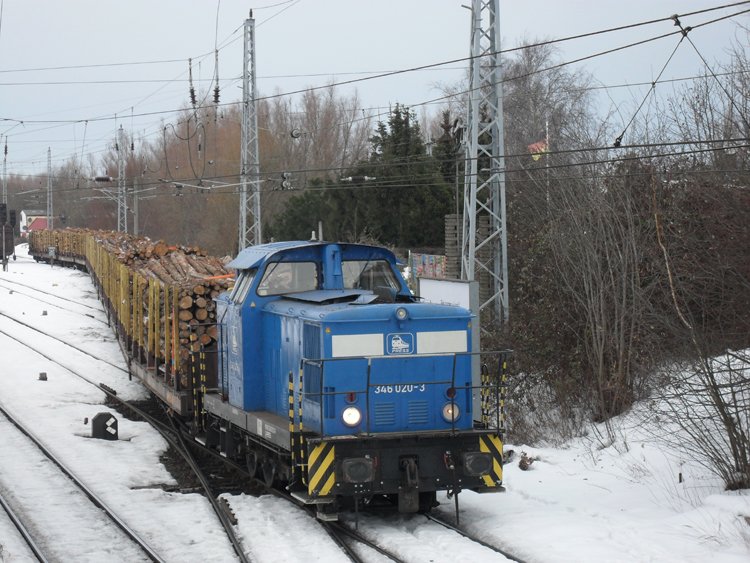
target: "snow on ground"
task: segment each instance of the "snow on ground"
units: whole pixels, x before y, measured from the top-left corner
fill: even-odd
[[[36,534],[43,531],[54,539],[40,546],[52,559],[66,560],[72,552],[76,554],[76,561],[95,563],[120,558],[126,558],[131,561],[148,561],[143,552],[136,546],[108,519],[103,519],[100,510],[91,503],[86,496],[45,457],[31,441],[20,433],[5,417],[0,415],[0,431],[8,448],[4,451],[13,451],[13,456],[0,456],[0,491],[6,499],[13,498],[13,506],[22,505],[24,509],[23,518],[33,511],[34,525],[30,532]],[[76,534],[68,533],[70,529],[76,529]]]
[[[237,560],[209,504],[201,495],[164,492],[159,485],[175,483],[158,458],[168,445],[148,424],[125,419],[104,405],[105,394],[0,332],[0,404],[24,424],[31,426],[36,436],[109,505],[159,553],[170,562],[220,562]],[[75,270],[38,264],[28,257],[25,248],[19,247],[17,262],[10,261],[9,271],[0,273],[0,329],[97,383],[101,382],[117,390],[119,396],[132,400],[146,397],[146,393],[137,381],[128,381],[124,362],[88,276]],[[305,517],[310,528],[303,539],[297,538],[297,546],[313,545],[321,561],[341,560],[341,552],[311,518]],[[11,523],[4,516],[0,521],[0,562],[29,560]],[[286,506],[287,517],[282,510],[269,511],[269,516],[279,523],[276,532],[270,527],[259,543],[261,552],[272,553],[265,546],[269,542],[282,541],[300,515],[298,510]],[[91,439],[91,420],[98,412],[110,412],[118,418],[119,440],[114,442]],[[59,517],[69,529],[70,543],[68,561],[94,560],[93,547],[86,544],[74,521]],[[0,431],[1,483],[12,488],[19,475],[7,467],[17,449],[9,433]],[[59,337],[108,362],[103,362],[70,348],[12,320],[8,316]],[[255,551],[254,532],[249,518],[239,526],[251,554]],[[39,294],[19,283],[89,305],[84,306],[49,295]],[[124,551],[106,561],[132,561],[131,553]],[[26,472],[26,486],[32,486],[37,475]],[[47,381],[39,381],[41,371],[47,374]],[[243,498],[231,503],[242,506]]]
[[[617,440],[596,439],[602,429],[593,428],[590,436],[571,441],[565,448],[537,448],[508,445],[517,455],[505,468],[506,493],[481,495],[465,492],[459,496],[461,525],[488,542],[497,545],[528,561],[551,562],[716,561],[737,562],[750,560],[750,491],[725,492],[719,481],[694,462],[654,442],[646,402],[614,422]],[[158,486],[174,482],[158,459],[167,444],[145,423],[119,418],[120,441],[108,442],[90,439],[90,425],[83,421],[109,409],[103,405],[104,394],[0,333],[0,404],[34,428],[38,437],[53,450],[169,561],[231,561],[236,560],[207,502],[199,495],[167,493]],[[0,328],[95,381],[105,383],[130,400],[145,396],[143,390],[122,371],[125,364],[86,273],[35,263],[19,248],[18,261],[10,263],[9,271],[0,273]],[[227,495],[249,555],[257,561],[346,561],[345,557],[314,520],[276,498]],[[422,516],[390,516],[360,515],[359,530],[410,562],[496,561],[503,558],[428,521]],[[9,521],[0,514],[0,561],[26,561],[28,557]],[[57,343],[4,317],[3,313],[67,340],[110,363],[104,363]],[[9,452],[17,452],[7,432],[0,432],[1,478],[23,478],[7,467]],[[11,282],[22,283],[84,303],[87,307],[40,294]],[[452,518],[454,502],[443,495],[437,513]],[[535,459],[528,471],[521,471],[517,462],[522,450]],[[47,372],[48,381],[38,381],[39,372]],[[367,555],[370,561],[383,561],[382,556]],[[71,523],[70,536],[79,537]]]

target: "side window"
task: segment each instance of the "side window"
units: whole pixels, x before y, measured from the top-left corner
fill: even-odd
[[[240,275],[235,285],[230,294],[230,300],[237,304],[244,302],[246,296],[256,274],[256,269],[251,270],[245,270],[241,271]]]
[[[313,262],[275,262],[267,265],[257,291],[258,295],[263,296],[288,294],[314,290],[318,288],[318,265]]]

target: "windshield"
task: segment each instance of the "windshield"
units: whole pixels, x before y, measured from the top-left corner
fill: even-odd
[[[316,262],[277,262],[268,265],[257,290],[258,296],[276,295],[314,290],[318,288],[318,270]]]
[[[373,291],[377,288],[386,288],[397,291],[400,289],[400,285],[387,260],[373,260],[367,261],[363,260],[361,261],[343,261],[342,265],[344,280],[344,288],[349,289],[362,289]]]

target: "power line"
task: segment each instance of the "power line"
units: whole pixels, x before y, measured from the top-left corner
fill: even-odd
[[[471,57],[448,61],[381,74],[352,81],[330,84],[323,87],[315,87],[284,94],[263,97],[258,99],[265,100],[306,92],[317,89],[331,87],[366,80],[371,80],[391,75],[422,70],[427,68],[469,60]],[[520,46],[501,51],[507,53],[523,49],[605,33],[670,20],[669,17],[626,25],[569,37]],[[578,62],[666,37],[680,32],[674,32],[605,51],[542,69],[520,76],[510,78],[503,81],[516,80]],[[105,116],[71,120],[20,120],[9,118],[0,118],[1,121],[35,124],[49,123],[54,124],[67,124],[85,122],[106,121],[114,119],[111,114]],[[468,93],[468,91],[462,91],[438,98],[409,106],[416,107],[433,104]],[[683,17],[749,3],[745,1],[687,13]],[[158,111],[136,113],[132,115],[139,117],[145,117],[168,114],[179,110],[171,109]],[[695,28],[740,15],[750,10],[747,10],[697,25]],[[219,106],[228,106],[235,105],[241,102],[230,102]],[[138,105],[160,90],[158,90],[134,105]],[[362,120],[361,118],[346,123],[350,124]],[[373,119],[372,115],[365,119]]]
[[[473,58],[469,56],[435,63],[380,73],[365,77],[287,92],[259,97],[259,101],[268,100],[338,86],[342,86],[412,72],[429,69],[449,64],[469,61]],[[498,52],[504,54],[577,39],[668,21],[672,21],[672,16],[630,24],[567,37],[549,40],[502,50]],[[515,80],[608,54],[625,49],[661,39],[680,33],[680,30],[643,40],[569,61],[517,77],[502,80],[503,82]],[[0,118],[3,121],[23,121],[27,123],[66,123],[114,119],[111,115],[107,117],[69,120],[24,120],[9,118]],[[743,1],[682,14],[681,17],[705,13],[743,4],[749,4],[750,0]],[[694,29],[750,12],[750,9],[719,18],[693,26]],[[139,117],[170,113],[177,110],[172,109],[153,112],[135,113]],[[418,107],[425,104],[470,92],[462,91],[454,94],[419,104],[412,104],[411,107]],[[178,62],[187,62],[188,59],[177,59]],[[225,105],[235,105],[241,102],[232,102]],[[195,58],[204,57],[212,53],[207,53]],[[175,78],[165,82],[176,82]]]
[[[638,155],[617,156],[605,159],[598,159],[581,162],[568,162],[530,169],[524,168],[508,169],[508,172],[521,172],[562,169],[568,168],[609,164],[621,162],[701,154],[730,149],[748,149],[750,145],[746,138],[727,138],[711,140],[690,140],[670,142],[623,145],[618,149],[608,146],[574,149],[550,152],[550,156],[607,151],[630,151],[636,149],[649,149],[706,144],[712,145],[719,144],[734,143],[730,148],[726,146]],[[299,193],[311,190],[318,191],[329,190],[391,188],[403,188],[414,186],[413,180],[428,180],[436,178],[434,171],[427,175],[415,175],[411,173],[407,175],[393,176],[379,180],[365,182],[361,185],[343,185],[315,187],[307,187]],[[293,174],[345,172],[352,168],[330,167],[331,168],[283,169]],[[237,173],[203,178],[207,182],[238,178]],[[393,163],[385,162],[374,165],[367,163],[366,167],[371,170],[381,168],[393,168]],[[506,155],[506,159],[527,159],[531,156],[526,153]],[[210,193],[237,194],[236,190],[230,192],[222,191],[222,186],[210,187]],[[141,188],[166,185],[161,181],[139,183]],[[69,176],[51,176],[55,182],[72,181]],[[178,184],[191,181],[190,177],[186,179],[169,179],[168,184]],[[56,193],[74,192],[81,189],[72,187],[56,190]],[[270,177],[280,174],[282,170],[264,172],[263,176]],[[406,165],[410,163],[402,162],[397,164]],[[418,164],[417,160],[411,164]],[[264,190],[270,192],[276,190]]]

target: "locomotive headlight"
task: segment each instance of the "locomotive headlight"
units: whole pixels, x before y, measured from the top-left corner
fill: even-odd
[[[398,320],[402,321],[407,319],[408,313],[406,309],[402,307],[398,307],[400,308],[397,308],[395,313]]]
[[[353,406],[345,408],[342,414],[343,423],[351,427],[357,426],[362,421],[362,415],[359,409]]]
[[[442,409],[442,415],[444,419],[448,422],[455,422],[459,418],[460,414],[460,409],[456,403],[446,403]]]

